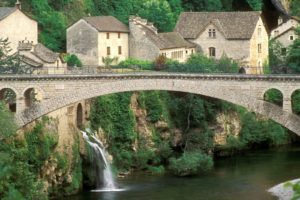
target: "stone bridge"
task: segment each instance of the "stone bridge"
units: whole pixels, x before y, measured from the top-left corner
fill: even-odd
[[[16,110],[15,117],[20,127],[25,125],[44,115],[61,108],[85,99],[89,99],[95,97],[115,93],[131,91],[160,90],[184,92],[198,94],[227,101],[244,107],[251,111],[262,115],[275,121],[299,135],[300,135],[300,117],[292,113],[291,104],[291,97],[294,91],[300,89],[300,76],[276,76],[254,75],[226,75],[204,74],[158,73],[130,73],[126,74],[107,74],[85,75],[4,75],[0,76],[0,93],[5,90],[10,89],[16,94]],[[264,94],[270,89],[278,89],[283,95],[283,107],[264,101]],[[28,103],[28,99],[29,91],[33,89],[40,94],[38,103],[32,104]]]

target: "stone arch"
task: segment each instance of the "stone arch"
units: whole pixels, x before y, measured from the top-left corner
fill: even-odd
[[[3,100],[5,104],[11,112],[15,113],[17,108],[16,99],[17,101],[17,94],[14,89],[8,88],[2,88],[0,91],[0,99],[2,102]]]
[[[76,113],[76,122],[77,128],[81,128],[83,124],[83,115],[84,115],[83,111],[83,107],[81,103],[80,102],[77,106]]]
[[[82,100],[104,95],[116,93],[134,91],[146,91],[153,90],[174,91],[198,94],[210,97],[227,101],[244,107],[251,111],[265,116],[277,122],[292,131],[300,135],[300,117],[284,110],[280,107],[271,103],[265,101],[254,93],[252,95],[248,92],[245,92],[241,89],[234,89],[230,87],[222,87],[218,84],[209,84],[212,82],[200,82],[196,79],[192,80],[177,78],[167,78],[163,79],[149,76],[151,77],[140,79],[129,79],[115,80],[107,82],[102,82],[100,81],[92,85],[88,85],[84,88],[79,89],[41,102],[37,105],[31,108],[25,110],[16,116],[19,126],[23,126],[40,117],[60,108],[73,104]]]
[[[275,88],[271,88],[267,90],[264,93],[263,99],[268,102],[272,103],[281,107],[283,107],[283,98],[284,98],[283,94],[280,89]]]
[[[237,72],[240,74],[246,74],[246,69],[244,67],[240,67],[239,71]]]
[[[38,89],[40,88],[34,87],[29,87],[31,88],[26,88],[23,93],[24,101],[25,101],[24,104],[25,102],[25,107],[28,108],[36,104],[41,102],[43,98],[42,90]]]
[[[297,89],[293,91],[291,95],[291,100],[292,112],[295,114],[300,115],[300,89]]]

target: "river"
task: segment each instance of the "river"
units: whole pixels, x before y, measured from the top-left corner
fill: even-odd
[[[208,174],[196,177],[183,178],[179,178],[171,176],[154,176],[138,173],[123,179],[118,180],[119,185],[127,191],[106,193],[94,193],[86,191],[79,195],[66,198],[66,200],[269,200],[276,199],[269,194],[266,190],[275,185],[290,179],[300,178],[300,147],[296,148],[287,148],[276,150],[265,150],[255,151],[229,158],[216,159],[214,169]]]

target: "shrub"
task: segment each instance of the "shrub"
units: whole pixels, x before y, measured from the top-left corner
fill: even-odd
[[[72,54],[67,56],[66,55],[65,61],[66,61],[68,66],[71,67],[82,67],[82,63],[81,61],[76,55]]]
[[[166,67],[167,58],[163,55],[161,55],[157,57],[154,62],[154,69],[158,71],[165,69]]]
[[[149,149],[143,148],[141,149],[139,149],[136,153],[134,157],[135,159],[135,164],[136,168],[142,170],[140,169],[145,169],[147,168],[149,163],[154,159],[155,155],[153,151]]]
[[[213,161],[212,157],[202,153],[198,152],[185,152],[182,156],[176,159],[177,158],[171,158],[169,168],[172,173],[177,176],[186,176],[197,175],[197,174],[209,171],[213,166]]]
[[[153,68],[153,63],[150,61],[134,59],[135,58],[129,58],[125,60],[120,62],[119,65],[121,67],[136,69],[148,70],[152,70]]]

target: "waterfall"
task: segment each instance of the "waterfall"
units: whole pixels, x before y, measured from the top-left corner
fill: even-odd
[[[121,190],[116,187],[112,173],[110,165],[107,160],[106,157],[107,153],[105,150],[104,146],[99,139],[94,136],[89,129],[87,132],[91,133],[89,138],[87,133],[82,131],[83,137],[90,147],[92,148],[97,160],[97,176],[98,174],[97,181],[97,189],[92,191],[100,192],[103,191],[119,191]],[[103,160],[104,165],[104,169],[102,172],[101,164],[100,164]],[[101,174],[103,171],[103,184],[101,184]]]

